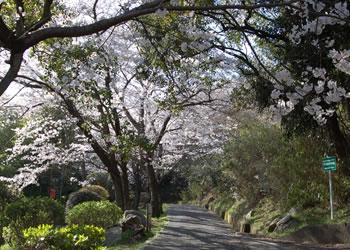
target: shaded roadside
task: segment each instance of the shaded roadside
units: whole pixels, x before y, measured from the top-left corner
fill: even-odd
[[[154,240],[143,248],[144,250],[171,249],[269,249],[273,250],[278,249],[309,249],[313,250],[320,249],[349,249],[344,246],[326,246],[306,244],[301,244],[290,242],[250,237],[249,235],[234,234],[230,225],[220,218],[210,213],[206,210],[194,205],[172,204],[168,206],[168,214],[169,222],[164,231]]]

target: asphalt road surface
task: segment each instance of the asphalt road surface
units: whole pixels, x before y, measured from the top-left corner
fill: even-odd
[[[270,250],[285,249],[293,250],[306,249],[318,250],[319,249],[344,249],[344,247],[334,247],[320,246],[282,241],[270,239],[257,238],[245,235],[237,234],[233,232],[232,227],[220,218],[204,209],[194,205],[170,204],[168,207],[168,214],[169,222],[164,231],[155,239],[150,243],[146,244],[143,249],[148,250],[185,249],[239,249],[243,250],[264,249]]]

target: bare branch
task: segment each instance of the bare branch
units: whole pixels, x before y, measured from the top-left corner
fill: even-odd
[[[195,11],[199,12],[206,11],[220,10],[222,11],[235,9],[236,10],[252,10],[264,8],[269,9],[280,7],[286,7],[297,8],[293,4],[298,2],[302,2],[302,0],[292,0],[288,2],[272,3],[263,4],[247,5],[217,5],[195,6],[171,6],[161,7],[164,9],[168,11],[177,11],[181,12],[186,11]]]
[[[98,0],[95,0],[93,7],[94,20],[97,21],[97,16],[96,9],[98,2]]]
[[[10,99],[5,102],[1,104],[0,105],[1,106],[3,106],[9,103],[22,91],[25,87],[23,87],[15,93]]]

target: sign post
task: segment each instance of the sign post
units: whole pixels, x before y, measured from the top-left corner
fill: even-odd
[[[336,169],[336,157],[325,157],[327,158],[323,158],[323,163],[322,161],[323,169],[324,171],[328,171],[329,175],[329,179],[330,197],[331,215],[331,220],[335,219],[334,218],[333,203],[332,184],[332,178],[331,171],[337,170]]]
[[[151,204],[147,203],[149,204],[146,204],[146,221],[147,219],[146,224],[146,231],[150,232],[151,231],[152,223],[152,208]]]

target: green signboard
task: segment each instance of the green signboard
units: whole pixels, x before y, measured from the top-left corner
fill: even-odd
[[[331,171],[336,170],[336,157],[325,157],[327,158],[323,158],[323,162],[322,163],[324,172],[325,171]]]

